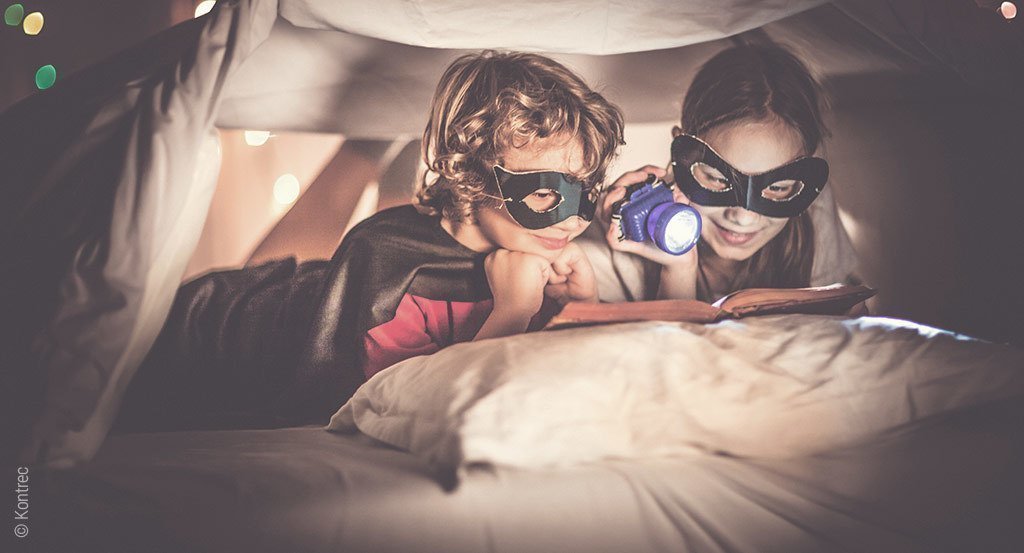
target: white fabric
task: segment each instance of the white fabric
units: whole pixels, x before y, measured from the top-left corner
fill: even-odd
[[[811,276],[811,286],[821,286],[839,282],[844,283],[854,279],[859,279],[857,256],[850,239],[840,219],[837,206],[831,188],[826,187],[808,210],[810,214],[815,234],[815,250]]]
[[[409,359],[375,375],[334,415],[327,428],[336,431],[356,431],[424,457],[445,469],[459,469],[477,463],[522,467],[569,465],[609,458],[639,458],[690,454],[701,450],[747,457],[784,458],[815,454],[877,438],[899,427],[954,410],[1024,396],[1024,351],[895,320],[876,318],[846,320],[834,317],[791,315],[730,321],[712,325],[642,323],[527,334],[502,339],[460,344],[430,356]]]
[[[187,263],[198,241],[217,180],[221,155],[213,122],[225,83],[239,63],[267,37],[278,10],[274,0],[245,0],[216,11],[203,25],[198,42],[185,50],[181,58],[154,70],[151,78],[126,83],[83,132],[83,138],[76,146],[86,153],[103,156],[94,163],[121,163],[120,180],[113,186],[113,213],[108,235],[99,240],[80,243],[59,290],[60,305],[44,332],[33,346],[48,382],[43,409],[21,454],[22,460],[63,468],[90,458],[98,448],[114,418],[122,393],[161,329]],[[75,186],[94,186],[73,173],[61,175],[60,192]],[[131,139],[122,141],[117,133],[124,131]]]
[[[568,66],[624,110],[627,123],[677,120],[682,94],[697,67],[729,43],[720,39],[749,28],[756,21],[766,22],[756,31],[771,40],[792,46],[828,79],[870,79],[870,86],[842,87],[837,91],[844,101],[848,90],[857,101],[892,101],[891,81],[908,87],[907,77],[922,66],[895,55],[870,32],[827,3],[801,12],[821,2],[667,1],[656,10],[652,2],[624,3],[601,26],[609,40],[592,32],[589,19],[565,16],[576,3],[524,3],[494,2],[473,3],[474,8],[462,10],[464,2],[389,0],[383,2],[288,0],[281,2],[281,16],[264,44],[245,61],[227,85],[217,121],[218,127],[283,131],[338,132],[350,138],[389,139],[421,135],[433,91],[444,67],[468,48],[540,49]],[[936,92],[925,83],[915,88],[915,101]],[[523,27],[508,27],[507,10],[527,19],[514,21]],[[571,52],[614,52],[621,54],[589,55]],[[547,27],[558,27],[559,33],[546,33]],[[601,13],[601,4],[586,13]],[[671,47],[656,44],[688,45]]]
[[[670,48],[727,37],[823,4],[825,0],[629,0],[527,0],[515,2],[504,0],[452,0],[425,2],[421,0],[378,0],[370,3],[359,0],[338,0],[330,2],[311,0],[281,0],[281,15],[293,24],[308,28],[338,30],[399,43],[436,48],[499,48],[520,50],[594,54],[600,55]]]
[[[586,253],[594,268],[601,301],[616,302],[654,299],[657,290],[646,289],[645,272],[652,263],[639,256],[612,250],[608,245],[605,238],[606,227],[599,222],[590,226],[576,241]],[[818,286],[845,282],[857,278],[858,260],[849,237],[841,223],[831,189],[827,186],[820,195],[808,209],[815,231],[815,251],[810,286]]]
[[[48,517],[35,538],[66,534],[68,543],[45,551],[102,551],[106,553],[185,551],[342,553],[568,553],[817,553],[839,551],[920,553],[1024,551],[1024,528],[1020,523],[1020,498],[1024,496],[1024,438],[1019,427],[1024,405],[964,411],[882,439],[808,458],[765,460],[706,454],[667,459],[610,460],[573,467],[531,470],[485,467],[470,470],[454,489],[440,486],[431,469],[422,459],[357,434],[345,435],[309,428],[246,431],[172,432],[110,436],[91,464],[57,475],[52,485],[33,490],[33,506],[60,508],[64,516]]]

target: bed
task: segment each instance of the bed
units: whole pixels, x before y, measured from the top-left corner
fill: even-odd
[[[317,427],[254,431],[131,434],[111,437],[88,467],[54,476],[54,496],[39,499],[60,509],[59,518],[32,528],[41,537],[59,533],[80,551],[454,552],[636,551],[1020,551],[1024,533],[1019,523],[1022,514],[1024,442],[1003,440],[1011,423],[990,424],[992,412],[965,414],[878,443],[797,460],[760,462],[713,455],[642,461],[610,461],[570,468],[541,470],[476,469],[453,491],[445,491],[423,460],[361,437],[330,434]]]
[[[447,411],[459,432],[461,460],[437,451],[447,436],[417,429],[415,438],[360,422],[365,431],[329,432],[320,426],[259,430],[130,433],[110,436],[94,459],[80,468],[48,474],[38,505],[46,518],[32,529],[41,538],[73,543],[78,551],[275,551],[315,552],[500,551],[1020,551],[1024,538],[1024,351],[890,319],[785,315],[705,326],[673,323],[642,323],[542,333],[460,345],[389,368],[364,385],[335,417],[361,402],[382,417],[404,420],[407,408],[432,421]],[[541,413],[530,407],[519,409],[511,425],[540,429],[533,437],[500,435],[519,450],[514,457],[480,445],[480,421],[504,416],[480,407],[501,397],[523,406],[549,404],[551,397],[574,397]],[[665,350],[643,357],[626,372],[602,350],[538,384],[532,377],[559,365],[567,343],[598,351],[597,345],[654,335]],[[634,433],[623,450],[616,429],[638,414],[631,406],[659,402],[655,407],[685,432],[655,438],[685,446],[665,453]],[[655,399],[638,374],[667,376],[685,384],[658,392],[684,400]],[[551,463],[542,453],[568,445],[592,458]],[[609,431],[578,438],[556,434],[567,416],[583,434],[592,422]],[[394,391],[429,372],[438,378],[414,393]],[[746,400],[711,414],[707,405],[739,396]],[[605,397],[619,398],[623,412],[608,414]],[[453,384],[444,366],[471,377]],[[421,396],[418,405],[401,404],[412,395]]]

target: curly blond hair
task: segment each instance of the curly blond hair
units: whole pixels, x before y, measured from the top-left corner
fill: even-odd
[[[565,134],[572,140],[578,140],[583,152],[584,169],[581,177],[589,188],[601,186],[607,167],[623,142],[623,117],[619,108],[594,91],[579,77],[558,62],[538,54],[485,51],[462,56],[454,61],[443,74],[433,97],[430,118],[423,134],[422,155],[428,169],[416,186],[415,202],[419,211],[460,223],[474,223],[474,210],[489,199],[486,190],[493,187],[493,167],[509,148],[521,148],[538,139]]]

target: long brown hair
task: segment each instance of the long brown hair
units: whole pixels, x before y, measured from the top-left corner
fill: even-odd
[[[707,61],[697,73],[684,99],[681,125],[684,132],[700,137],[719,126],[745,121],[779,120],[797,130],[803,139],[803,155],[813,155],[828,134],[822,114],[826,98],[822,87],[805,64],[785,47],[773,45],[740,45],[724,50]],[[814,230],[809,213],[805,212],[788,220],[782,231],[742,264],[733,282],[733,290],[755,287],[809,287],[814,255]],[[711,292],[698,283],[698,297],[709,300]]]
[[[430,118],[423,135],[422,155],[428,169],[417,186],[415,197],[417,208],[422,212],[441,215],[455,222],[474,222],[474,209],[488,198],[484,191],[493,180],[492,167],[508,148],[525,146],[535,139],[564,134],[580,143],[584,156],[583,181],[593,187],[603,182],[607,167],[623,142],[623,117],[619,108],[594,91],[579,77],[566,67],[547,57],[529,53],[485,51],[460,57],[449,66],[440,79],[432,101]]]

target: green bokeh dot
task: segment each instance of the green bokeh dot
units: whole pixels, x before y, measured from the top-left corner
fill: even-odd
[[[24,16],[24,7],[20,4],[16,3],[9,6],[4,13],[4,19],[6,24],[10,26],[19,26],[21,23]]]
[[[44,65],[37,70],[35,77],[36,86],[41,90],[49,89],[56,82],[56,68],[52,65]]]

